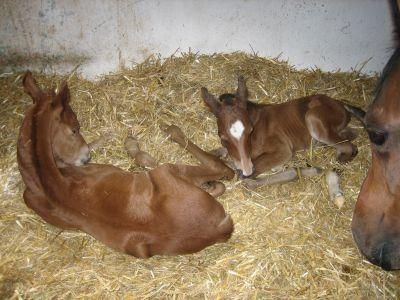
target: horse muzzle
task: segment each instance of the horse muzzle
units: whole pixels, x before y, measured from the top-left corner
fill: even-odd
[[[396,270],[400,269],[400,243],[395,243],[391,240],[384,242],[380,243],[372,252],[370,257],[367,256],[367,259],[372,263],[378,266],[387,271]]]
[[[359,231],[353,227],[353,236],[359,250],[367,259],[371,263],[378,266],[387,271],[400,269],[400,235],[387,234],[381,233],[377,233],[371,236],[367,236]]]

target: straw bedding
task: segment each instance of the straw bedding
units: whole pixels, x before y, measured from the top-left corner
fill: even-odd
[[[58,298],[62,299],[81,298],[174,298],[246,299],[253,298],[395,298],[400,296],[400,276],[395,272],[385,272],[365,261],[356,248],[350,229],[353,208],[370,160],[370,153],[367,137],[357,120],[350,124],[361,134],[355,141],[359,148],[359,155],[350,163],[343,165],[336,163],[334,150],[326,147],[313,147],[311,151],[299,153],[290,165],[298,167],[308,163],[325,169],[338,168],[346,201],[340,210],[330,202],[324,174],[282,185],[261,187],[253,191],[247,189],[236,179],[226,183],[228,192],[218,198],[235,221],[235,231],[229,242],[212,246],[196,254],[172,257],[158,257],[142,260],[111,250],[83,232],[62,231],[44,222],[24,204],[22,196],[24,189],[16,162],[16,144],[18,131],[25,110],[32,100],[23,92],[20,73],[1,74],[0,81],[0,153],[0,189],[0,298]],[[296,70],[285,62],[238,53],[207,56],[185,53],[180,56],[163,59],[153,56],[129,69],[105,76],[95,82],[86,81],[74,73],[64,77],[34,74],[42,87],[56,86],[63,80],[67,80],[71,90],[72,104],[81,123],[82,133],[89,142],[101,136],[108,136],[107,143],[93,154],[93,162],[112,164],[131,171],[144,171],[134,165],[122,146],[126,135],[134,135],[139,138],[142,150],[147,151],[160,162],[180,162],[195,164],[195,160],[177,145],[169,141],[159,127],[161,122],[179,125],[188,137],[207,151],[220,146],[214,116],[204,107],[199,94],[200,87],[205,86],[215,94],[235,90],[237,74],[242,74],[247,78],[251,97],[255,102],[280,103],[289,99],[315,93],[324,93],[365,108],[371,100],[377,77],[361,76],[358,72],[344,73],[325,73],[318,70]]]

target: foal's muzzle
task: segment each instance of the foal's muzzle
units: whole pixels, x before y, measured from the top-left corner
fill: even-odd
[[[89,147],[82,147],[77,158],[74,163],[75,166],[85,165],[86,164],[91,160],[91,156],[90,152]]]
[[[254,168],[253,169],[253,170],[251,174],[249,175],[244,175],[242,170],[241,169],[237,169],[235,170],[237,174],[238,178],[242,179],[251,178],[253,176]]]
[[[90,162],[91,158],[91,157],[90,153],[86,158],[81,159],[81,164],[84,165]]]

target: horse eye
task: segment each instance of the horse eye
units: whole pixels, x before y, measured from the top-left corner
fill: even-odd
[[[368,130],[369,139],[370,139],[372,143],[379,146],[384,144],[386,141],[388,136],[388,132],[379,130]]]
[[[72,129],[71,132],[72,130],[72,134],[76,135],[78,133],[78,129]]]

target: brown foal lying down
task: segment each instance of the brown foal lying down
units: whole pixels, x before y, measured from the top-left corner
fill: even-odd
[[[26,186],[24,197],[25,203],[46,221],[60,228],[79,229],[91,235],[105,244],[115,249],[144,259],[157,254],[171,255],[195,252],[215,243],[227,241],[233,231],[233,222],[222,206],[212,195],[216,196],[224,192],[224,185],[214,181],[224,178],[231,179],[235,173],[219,159],[205,152],[187,140],[178,127],[171,126],[166,129],[173,140],[182,145],[197,157],[201,163],[199,166],[165,164],[147,172],[137,173],[127,172],[111,165],[85,164],[90,158],[88,146],[79,132],[79,123],[69,104],[70,99],[68,86],[64,84],[57,95],[54,91],[43,92],[38,86],[31,73],[27,72],[23,80],[24,89],[33,98],[33,105],[28,109],[20,131],[18,143],[18,159],[20,171]],[[143,152],[139,150],[134,140],[130,139],[126,144],[131,154],[143,156]]]
[[[236,94],[222,94],[217,100],[205,87],[201,89],[202,98],[217,119],[218,131],[222,144],[226,149],[232,159],[235,166],[241,176],[254,178],[264,172],[280,166],[291,159],[296,151],[303,150],[309,147],[312,138],[325,144],[335,147],[337,151],[337,157],[340,162],[346,162],[352,160],[357,153],[357,147],[350,142],[356,135],[347,127],[352,114],[361,119],[365,113],[359,108],[348,105],[324,95],[316,95],[305,97],[280,104],[257,104],[248,100],[248,92],[244,78],[239,75],[238,82],[238,88]],[[251,186],[256,186],[260,183],[272,183],[289,181],[298,177],[296,171],[290,170],[274,177],[270,177],[265,180],[256,181],[248,180]],[[302,169],[303,176],[311,176],[318,171],[314,169]]]

